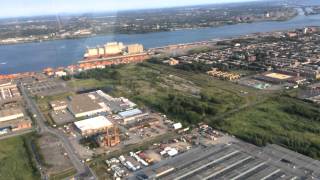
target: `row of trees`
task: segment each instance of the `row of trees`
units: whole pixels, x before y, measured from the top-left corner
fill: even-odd
[[[115,66],[111,66],[110,68],[98,69],[94,69],[82,72],[73,76],[74,78],[81,79],[92,79],[101,80],[106,79],[119,80],[121,79],[121,75],[120,73]],[[62,77],[63,80],[67,81],[71,79],[73,77],[69,75],[67,76]]]
[[[214,103],[217,103],[217,101],[210,98],[202,99],[196,97],[192,97],[175,94],[169,94],[165,99],[164,101],[158,102],[155,106],[155,108],[162,112],[182,121],[189,124],[195,124],[201,122],[207,115],[212,116],[216,115],[217,111],[217,110]]]

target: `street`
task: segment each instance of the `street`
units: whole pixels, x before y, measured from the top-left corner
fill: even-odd
[[[34,116],[35,117],[33,117],[36,123],[37,128],[36,128],[38,133],[41,134],[50,134],[56,136],[62,142],[70,160],[77,171],[76,179],[97,179],[97,178],[88,166],[81,162],[81,159],[77,156],[76,152],[73,148],[67,137],[57,130],[46,125],[45,121],[46,121],[45,117],[43,115],[40,111],[36,103],[29,95],[25,89],[20,83],[19,86],[21,93],[30,111]]]

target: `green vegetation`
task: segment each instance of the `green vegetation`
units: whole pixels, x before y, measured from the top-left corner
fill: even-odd
[[[50,105],[48,104],[52,101],[57,100],[61,100],[65,99],[69,96],[71,96],[74,94],[70,92],[66,92],[68,93],[64,93],[51,96],[40,97],[36,96],[35,99],[36,100],[38,105],[39,105],[40,110],[44,112],[48,112],[50,109]]]
[[[103,83],[103,87],[112,87],[113,91],[107,92],[115,96],[124,96],[131,99],[143,107],[150,108],[165,113],[172,119],[191,125],[204,121],[219,129],[230,133],[242,139],[253,143],[260,146],[270,143],[274,143],[282,145],[311,157],[320,159],[320,110],[311,104],[296,99],[287,95],[281,95],[275,92],[259,91],[245,87],[226,81],[221,81],[208,76],[205,74],[186,71],[159,64],[149,63],[144,63],[136,65],[129,65],[118,67],[113,67],[113,71],[118,71],[120,78],[116,80],[111,78],[103,79],[98,82]],[[82,81],[88,81],[93,76],[88,76],[89,79],[79,80],[75,81],[81,85]]]
[[[276,98],[271,98],[264,102],[256,106],[251,107],[234,114],[218,124],[213,124],[230,133],[240,138],[258,145],[262,146],[268,143],[274,143],[279,144],[314,158],[320,159],[320,111],[318,107],[315,107],[311,104],[288,97],[280,97]]]
[[[20,136],[7,139],[0,141],[0,179],[9,180],[20,179],[27,180],[31,180],[40,179],[40,176],[34,164],[33,156],[30,149],[29,142],[29,138],[33,135],[29,134],[31,135]]]
[[[51,174],[49,179],[51,180],[55,180],[68,179],[68,178],[73,176],[77,173],[76,169],[72,168],[68,169],[66,169],[66,170],[57,174],[52,175]]]
[[[208,71],[212,70],[213,66],[214,65],[210,65],[203,63],[195,62],[191,64],[187,63],[181,64],[179,64],[175,66],[176,68],[187,71],[200,72],[204,73]]]
[[[212,48],[210,47],[204,46],[202,47],[194,48],[188,51],[188,54],[196,54],[208,52],[212,50]]]

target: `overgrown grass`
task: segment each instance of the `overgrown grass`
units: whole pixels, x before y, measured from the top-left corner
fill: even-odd
[[[314,158],[320,159],[320,112],[319,107],[316,107],[311,104],[289,97],[280,97],[276,98],[272,98],[261,104],[234,114],[221,123],[220,128],[245,140],[261,146],[267,143],[274,143],[279,144]]]
[[[66,169],[66,170],[57,174],[52,175],[51,174],[49,179],[52,180],[56,180],[67,179],[75,175],[77,172],[74,168],[69,168],[71,169]]]
[[[33,135],[25,135],[2,140],[0,142],[0,179],[7,180],[15,180],[19,179],[28,180],[33,180],[40,179],[40,176],[34,164],[32,155],[28,145],[28,139]]]

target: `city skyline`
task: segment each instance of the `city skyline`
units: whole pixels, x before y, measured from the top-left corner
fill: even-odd
[[[115,0],[102,1],[100,0],[85,1],[83,0],[68,0],[67,2],[60,0],[56,1],[52,0],[12,0],[10,1],[2,2],[2,10],[0,13],[0,18],[13,17],[30,16],[47,15],[51,15],[65,13],[74,13],[97,12],[102,12],[124,10],[138,9],[161,8],[183,6],[193,5],[210,4],[217,4],[226,3],[239,2],[258,1],[256,0],[200,0],[196,1],[190,0],[186,0],[177,2],[169,0],[161,0],[156,2],[150,3],[146,0],[135,1],[131,0],[124,0],[120,2]]]

